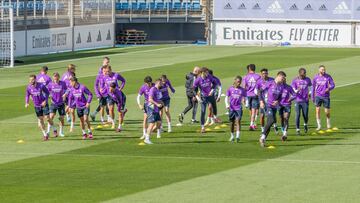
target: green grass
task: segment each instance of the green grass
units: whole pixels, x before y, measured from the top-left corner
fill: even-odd
[[[360,90],[357,65],[360,61],[358,49],[273,48],[213,47],[189,47],[154,46],[141,48],[82,51],[76,62],[81,82],[92,88],[94,76],[101,60],[97,55],[112,54],[111,60],[117,71],[122,71],[127,81],[126,92],[128,96],[128,112],[124,132],[117,134],[109,129],[96,130],[94,141],[81,141],[79,126],[74,133],[67,133],[65,138],[53,139],[44,143],[36,126],[36,119],[32,109],[23,109],[26,75],[37,71],[39,61],[49,60],[51,72],[57,71],[66,62],[56,62],[56,55],[49,58],[38,56],[26,59],[26,64],[34,64],[14,69],[0,70],[0,77],[8,81],[13,80],[11,84],[0,83],[0,131],[0,202],[99,202],[103,201],[126,202],[282,202],[357,202],[360,177],[357,172],[360,168],[359,134]],[[341,129],[337,132],[318,135],[295,136],[293,126],[291,125],[289,141],[283,144],[272,132],[268,141],[275,149],[262,149],[257,143],[259,132],[251,132],[247,130],[248,112],[244,111],[242,138],[241,143],[235,144],[227,142],[229,135],[228,128],[215,129],[203,136],[196,132],[200,126],[188,124],[182,127],[174,127],[172,134],[164,133],[161,139],[152,138],[155,144],[151,146],[138,146],[141,129],[142,112],[136,108],[135,96],[145,74],[156,77],[164,73],[168,75],[177,91],[172,100],[173,125],[176,123],[176,115],[185,107],[184,92],[184,75],[196,65],[211,67],[222,80],[225,89],[230,85],[234,76],[245,73],[245,66],[249,63],[255,63],[260,67],[268,67],[272,75],[279,70],[285,70],[291,80],[296,74],[297,69],[301,66],[307,67],[309,75],[314,75],[318,64],[325,64],[338,85],[355,84],[334,89],[332,96],[332,123]],[[310,128],[314,132],[314,109],[312,104],[310,110]],[[78,56],[66,54],[59,55],[58,61]],[[220,115],[225,113],[223,101],[219,103]],[[22,144],[15,143],[21,138],[26,142]],[[91,108],[96,106],[95,100]]]

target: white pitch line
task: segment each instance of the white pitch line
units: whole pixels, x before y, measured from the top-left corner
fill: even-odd
[[[195,46],[193,45],[178,45],[176,46],[168,47],[155,49],[138,51],[123,53],[114,54],[106,55],[102,55],[87,57],[80,58],[74,59],[59,60],[57,61],[48,62],[33,64],[29,64],[20,66],[16,66],[12,68],[6,68],[0,69],[0,71],[3,70],[7,70],[17,68],[21,68],[29,66],[36,66],[46,64],[51,64],[65,62],[72,61],[76,61],[85,59],[96,58],[100,58],[106,56],[113,57],[111,56],[123,55],[127,55],[140,53],[144,53],[156,51],[172,49],[182,48],[190,46]]]
[[[14,153],[0,152],[0,155],[26,155],[47,156],[47,155],[54,156],[58,156],[81,157],[102,157],[125,158],[132,158],[155,159],[169,159],[202,160],[233,160],[256,161],[261,161],[284,162],[290,162],[309,163],[313,163],[320,164],[318,163],[335,164],[360,164],[360,161],[348,161],[326,160],[322,160],[300,159],[262,159],[242,158],[220,157],[197,157],[175,156],[153,156],[131,155],[126,155],[104,154],[81,154],[59,153],[55,154],[47,153],[31,153],[33,152],[25,153]]]
[[[337,86],[334,86],[338,88],[349,86],[354,85],[355,85],[360,83],[360,81],[356,81],[358,82],[354,82],[350,83]]]

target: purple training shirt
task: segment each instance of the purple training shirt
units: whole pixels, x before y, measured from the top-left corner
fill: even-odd
[[[227,90],[226,94],[229,98],[230,104],[230,110],[241,110],[242,106],[242,101],[246,96],[246,90],[243,88],[242,87],[236,88],[232,86]]]
[[[209,96],[210,92],[214,89],[216,88],[217,84],[214,78],[210,75],[208,75],[205,79],[201,77],[196,78],[196,79],[193,85],[194,89],[199,88],[202,96],[206,97]]]
[[[53,81],[50,84],[49,82],[48,88],[50,95],[52,99],[52,104],[59,106],[64,104],[63,97],[62,97],[65,93],[67,90],[67,88],[65,82],[61,81],[60,81],[57,83]]]
[[[150,87],[146,84],[144,84],[144,86],[143,84],[139,90],[138,94],[140,95],[144,95],[145,101],[146,102],[148,102],[149,94],[151,88],[155,86],[154,85],[153,83],[151,87]]]
[[[315,75],[315,76],[312,83],[313,84],[312,99],[314,100],[316,96],[318,96],[328,98],[330,97],[330,91],[334,89],[335,88],[335,84],[331,76],[330,75],[325,73],[322,77],[320,74]]]
[[[255,94],[255,90],[257,82],[261,77],[261,76],[255,73],[248,73],[243,79],[243,86],[244,88],[247,92],[247,97],[251,97],[258,96]]]
[[[37,83],[40,83],[47,87],[50,82],[52,81],[50,77],[48,75],[40,73],[40,74],[37,75],[36,78]]]
[[[165,100],[170,98],[168,88],[171,88],[169,89],[173,92],[171,93],[175,93],[175,89],[172,86],[169,80],[167,80],[162,86],[160,89],[160,90],[162,94],[162,100]]]
[[[70,107],[74,100],[75,102],[76,108],[82,109],[85,108],[86,104],[87,103],[91,103],[92,98],[93,96],[89,89],[85,86],[81,84],[77,84],[77,86],[70,89],[68,105],[69,105]]]
[[[120,112],[121,111],[122,101],[123,103],[122,94],[120,90],[116,88],[114,92],[112,93],[109,91],[108,95],[114,100],[112,101],[115,101],[118,107],[118,112]]]
[[[30,97],[30,95],[32,99],[35,107],[41,107],[41,104],[45,101],[47,101],[49,96],[49,92],[47,88],[43,85],[39,83],[34,84],[36,85],[32,85],[30,84],[28,85],[26,90],[25,103],[29,105],[29,101]]]
[[[296,94],[291,86],[287,84],[284,84],[283,86],[283,90],[281,95],[280,106],[287,106],[285,107],[291,106],[292,100],[294,100],[296,98]]]
[[[121,91],[124,88],[126,81],[120,74],[116,73],[114,73],[114,72],[109,75],[105,75],[103,79],[104,80],[105,80],[106,85],[108,91],[110,87],[111,82],[112,83],[115,83],[117,88],[118,87]],[[118,81],[121,81],[121,85],[119,87]]]
[[[268,77],[267,80],[265,80],[262,78],[261,78],[257,81],[256,88],[258,92],[258,95],[263,98],[264,98],[264,102],[267,103],[267,90],[265,90],[266,86],[268,82],[274,81],[274,78],[270,77]]]
[[[158,103],[161,102],[162,96],[162,94],[159,89],[154,86],[154,87],[151,88],[149,92],[149,99],[151,98],[156,102]],[[148,103],[149,108],[153,108],[154,113],[155,112],[159,112],[159,108],[155,105],[149,102]]]
[[[292,86],[295,91],[297,91],[296,96],[296,102],[308,102],[309,100],[309,89],[312,85],[311,79],[307,77],[306,77],[303,79],[299,78],[301,77],[296,77],[292,82],[291,86]]]
[[[267,95],[268,99],[266,105],[270,108],[277,108],[281,99],[282,94],[284,87],[284,85],[282,84],[277,84],[274,80],[267,83],[264,89],[265,90],[267,91]],[[274,105],[274,101],[275,103],[277,100],[278,104]],[[264,98],[261,98],[262,101],[264,101]]]
[[[108,96],[108,88],[106,82],[104,78],[105,78],[105,75],[101,74],[99,74],[96,78],[94,85],[94,87],[95,93],[97,98],[106,97]]]

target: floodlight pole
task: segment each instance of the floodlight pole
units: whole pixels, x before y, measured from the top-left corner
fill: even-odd
[[[13,9],[14,8],[10,7],[9,12],[10,28],[10,56],[11,58],[10,63],[10,67],[14,67],[14,22],[13,17],[14,19],[13,13]]]
[[[72,46],[71,50],[74,51],[75,51],[75,47],[74,32],[74,0],[70,0],[70,9],[69,7],[70,11],[69,9],[70,17],[70,22],[71,34]]]

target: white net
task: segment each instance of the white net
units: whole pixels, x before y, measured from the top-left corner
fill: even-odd
[[[14,52],[13,26],[13,11],[11,7],[6,7],[0,6],[0,67],[13,67],[14,65]]]

